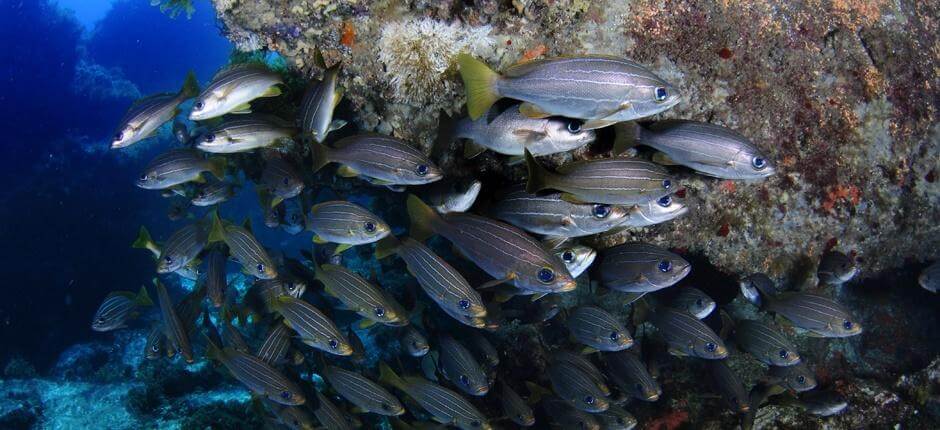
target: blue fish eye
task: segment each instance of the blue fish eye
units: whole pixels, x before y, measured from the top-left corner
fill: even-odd
[[[786,359],[789,355],[787,350],[783,349],[781,349],[778,353],[781,359]]]
[[[428,174],[429,170],[429,169],[428,165],[427,165],[422,164],[417,166],[416,171],[415,171],[418,176],[424,176]]]
[[[569,250],[570,251],[565,251],[562,255],[562,259],[567,263],[573,262],[574,258],[574,254],[573,252]]]
[[[712,352],[716,351],[717,347],[717,345],[716,344],[712,342],[709,342],[705,344],[705,350],[708,352]]]
[[[210,133],[205,136],[205,141],[210,143],[214,141],[216,136],[215,135],[214,133]]]
[[[667,195],[659,199],[657,202],[661,207],[668,207],[671,205],[672,201],[672,197]]]
[[[290,392],[286,391],[282,391],[280,394],[280,397],[284,399],[289,399],[291,396]]]
[[[666,100],[668,96],[668,93],[666,89],[662,87],[657,87],[655,90],[655,96],[656,100],[661,102]]]
[[[256,269],[258,272],[259,273],[263,273],[265,270],[265,265],[262,263],[258,263],[256,267]]]
[[[380,307],[376,307],[374,310],[375,315],[379,317],[381,317],[385,315],[385,311],[384,309]]]
[[[596,399],[592,396],[589,395],[584,397],[584,402],[590,405],[592,405],[594,404]]]
[[[673,267],[671,261],[667,260],[663,260],[658,263],[658,268],[661,272],[665,273],[671,271]]]
[[[667,190],[671,188],[671,180],[667,179],[666,179],[662,181],[662,184],[663,188]]]
[[[760,157],[754,157],[752,160],[752,165],[755,169],[760,170],[761,170],[767,166],[767,163],[765,159]]]
[[[620,336],[619,332],[615,331],[612,331],[609,335],[609,339],[612,341],[617,341],[620,337]]]
[[[597,218],[604,218],[608,216],[611,212],[611,206],[604,204],[596,204],[593,208],[593,215]]]
[[[550,283],[555,279],[555,275],[552,269],[548,268],[543,268],[538,271],[537,276],[539,281],[543,283]]]
[[[458,301],[458,305],[460,308],[465,310],[469,308],[471,304],[469,301],[470,300],[462,299]]]
[[[164,259],[165,263],[168,265],[173,264],[174,259],[170,256],[166,256]]]
[[[575,134],[576,134],[580,133],[582,129],[582,125],[580,121],[576,120],[570,120],[567,125],[567,129],[570,133]]]
[[[458,377],[460,383],[465,386],[469,386],[470,384],[469,378],[465,375],[464,376],[463,374]]]
[[[201,101],[196,101],[193,106],[194,110],[200,110],[204,108],[204,103]]]
[[[338,347],[338,343],[335,339],[331,339],[328,343],[328,345],[331,349],[335,349]]]
[[[854,326],[854,325],[851,321],[845,320],[843,323],[843,328],[846,330],[852,330]]]
[[[376,225],[372,222],[366,222],[364,226],[365,230],[368,232],[375,232],[376,228]]]

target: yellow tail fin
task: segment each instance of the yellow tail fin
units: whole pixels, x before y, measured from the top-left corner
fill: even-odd
[[[486,64],[468,54],[460,54],[458,57],[459,71],[464,82],[467,95],[467,107],[470,118],[476,120],[486,113],[489,109],[500,97],[497,91],[496,84],[500,76],[495,72]]]
[[[525,150],[525,160],[528,173],[526,188],[527,193],[533,194],[546,188],[545,180],[552,174],[549,171],[539,164],[538,162],[526,148]]]
[[[379,365],[380,376],[379,377],[379,382],[387,384],[395,387],[403,391],[406,391],[405,388],[406,385],[404,380],[399,376],[384,362],[380,362]]]
[[[149,296],[147,290],[145,286],[141,286],[140,290],[138,294],[135,298],[135,304],[139,306],[152,306],[153,302]]]
[[[329,150],[330,148],[321,143],[315,142],[311,142],[310,146],[312,157],[312,171],[316,172],[326,165],[330,163],[329,156]]]
[[[200,90],[197,79],[194,72],[190,70],[187,75],[183,85],[179,93],[180,99],[185,100],[196,96],[199,94]]]
[[[407,199],[407,210],[412,223],[409,232],[410,237],[417,241],[422,242],[434,234],[434,224],[440,222],[440,216],[430,207],[425,204],[421,199],[414,195],[409,195]]]
[[[220,180],[224,180],[226,165],[226,159],[220,156],[218,157],[213,157],[208,160],[208,164],[207,168],[213,176]]]

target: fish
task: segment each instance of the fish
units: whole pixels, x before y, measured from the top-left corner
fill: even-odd
[[[496,218],[532,233],[555,237],[573,238],[603,233],[622,224],[628,218],[628,211],[622,207],[605,204],[590,204],[572,203],[563,199],[561,193],[539,194],[530,194],[520,187],[514,187],[492,205],[489,213]]]
[[[92,320],[91,328],[95,331],[104,332],[115,330],[127,327],[126,322],[130,319],[135,318],[139,313],[141,307],[150,306],[154,305],[148,294],[146,288],[142,286],[139,292],[136,294],[126,291],[116,291],[107,295],[97,310]]]
[[[376,134],[367,134],[346,137],[337,142],[334,149],[318,142],[311,145],[313,156],[313,171],[316,172],[329,163],[341,163],[339,174],[345,177],[361,176],[373,179],[382,185],[417,185],[426,184],[440,180],[443,176],[442,170],[437,166],[422,152],[406,142],[393,137]]]
[[[328,201],[316,204],[312,207],[308,228],[315,233],[314,242],[325,243],[329,242],[352,245],[361,245],[375,242],[389,235],[391,230],[389,226],[380,218],[364,208],[355,204],[345,201]]]
[[[542,400],[542,407],[551,419],[554,428],[565,429],[592,430],[601,430],[600,424],[595,417],[596,414],[588,413],[572,407],[568,403],[556,398],[550,398]]]
[[[281,206],[283,209],[283,221],[280,225],[285,232],[291,235],[295,235],[303,232],[306,228],[306,222],[302,200],[300,197],[285,200]]]
[[[702,320],[713,312],[716,307],[716,302],[709,296],[697,288],[691,287],[685,287],[680,289],[678,294],[672,300],[670,307],[686,311],[700,320]]]
[[[563,350],[556,350],[550,357],[552,362],[565,362],[575,367],[589,377],[591,382],[602,392],[605,397],[611,395],[611,390],[607,384],[605,375],[589,360],[582,354],[578,354]]]
[[[544,190],[555,190],[562,193],[561,198],[570,202],[618,205],[638,205],[657,200],[674,192],[678,186],[678,181],[663,167],[655,163],[630,157],[617,157],[577,161],[559,166],[554,173],[542,166],[530,153],[525,158],[528,172],[526,190],[529,194],[537,194]]]
[[[528,61],[512,66],[501,75],[493,71],[484,63],[467,54],[460,54],[457,59],[461,76],[467,93],[467,109],[471,119],[478,119],[500,98],[506,97],[524,102],[518,109],[528,117],[559,116],[586,120],[581,129],[600,128],[610,124],[651,116],[667,110],[679,102],[681,95],[678,89],[638,63],[624,58],[609,56],[584,56],[551,58]]]
[[[863,327],[858,321],[854,319],[842,305],[827,297],[814,293],[798,292],[784,293],[772,298],[763,298],[766,303],[765,308],[769,311],[781,315],[790,321],[794,326],[807,331],[816,336],[833,338],[854,336],[863,333]]]
[[[921,271],[920,275],[918,277],[918,284],[923,288],[933,293],[937,293],[940,286],[940,262],[935,262]]]
[[[841,285],[852,280],[859,271],[859,268],[854,259],[838,251],[828,251],[822,255],[817,272],[817,277],[820,283],[826,285]]]
[[[612,315],[599,307],[582,305],[571,311],[566,324],[574,338],[591,348],[601,351],[620,351],[631,347],[634,342],[632,336],[622,324]]]
[[[735,322],[734,329],[734,340],[744,350],[763,363],[775,366],[791,366],[797,364],[802,360],[795,346],[778,330],[770,325],[754,320],[740,320]]]
[[[800,392],[812,390],[818,385],[814,374],[803,361],[802,361],[792,366],[770,366],[768,375],[772,382],[778,383],[793,391]]]
[[[518,104],[502,110],[491,108],[479,119],[464,118],[457,123],[454,134],[456,138],[470,139],[472,143],[466,144],[464,153],[467,158],[471,158],[484,150],[488,149],[501,154],[513,156],[522,156],[525,148],[537,156],[549,155],[573,150],[594,142],[597,136],[595,131],[582,129],[582,121],[578,119],[557,117],[531,118],[520,113]]]
[[[432,416],[438,422],[451,425],[463,430],[493,430],[484,414],[456,392],[419,377],[399,377],[386,363],[380,363],[380,381],[404,391]]]
[[[194,363],[193,353],[188,334],[164,286],[159,280],[155,280],[158,300],[161,312],[162,325],[164,334],[173,353],[182,355],[187,363]]]
[[[280,156],[270,156],[262,173],[260,186],[267,192],[271,193],[270,205],[273,207],[279,204],[284,200],[293,198],[299,195],[303,191],[305,184],[302,176],[299,170],[292,164],[284,158]]]
[[[485,396],[489,391],[488,378],[482,367],[476,360],[471,352],[463,345],[452,337],[447,335],[441,335],[438,341],[439,359],[440,369],[443,376],[462,391],[467,394],[474,396]]]
[[[486,316],[486,307],[479,293],[471,287],[464,277],[454,268],[425,245],[413,239],[407,237],[402,239],[400,244],[396,249],[397,254],[405,261],[408,272],[417,279],[419,284],[428,297],[436,303],[449,314],[462,323],[466,323]]]
[[[425,336],[418,331],[414,327],[410,325],[404,329],[399,339],[400,344],[402,349],[408,353],[411,357],[423,357],[429,352],[430,346]]]
[[[261,64],[237,64],[222,69],[214,75],[210,82],[195,99],[188,119],[195,121],[201,121],[222,116],[229,113],[250,113],[250,102],[256,98],[265,97],[275,97],[282,93],[277,85],[283,84],[283,80],[278,73]]]
[[[230,254],[241,264],[244,272],[260,279],[275,279],[278,275],[276,265],[265,249],[248,228],[223,221],[216,213],[214,219],[212,230],[209,235],[209,242],[223,241],[228,246]]]
[[[368,412],[386,416],[398,416],[405,413],[405,408],[397,398],[381,386],[357,372],[346,370],[335,366],[327,365],[322,371],[324,377],[339,394],[358,407]]]
[[[205,158],[202,153],[196,150],[187,148],[175,148],[162,153],[149,162],[136,182],[137,186],[143,189],[154,190],[162,190],[192,181],[204,181],[202,173],[209,172],[219,180],[224,179],[226,162],[224,158],[219,157]]]
[[[844,411],[849,405],[848,400],[842,395],[835,391],[829,390],[813,390],[801,394],[796,400],[791,402],[801,407],[807,412],[813,415],[824,417],[837,415]]]
[[[206,246],[209,236],[203,224],[197,222],[183,227],[173,233],[167,240],[162,248],[157,265],[157,273],[162,274],[175,272],[195,259],[202,251]]]
[[[159,263],[164,249],[154,241],[145,227],[141,226],[138,236],[132,244],[132,248],[145,249],[151,252],[155,260]],[[200,260],[194,259],[187,264],[178,269],[174,272],[185,279],[194,280],[199,279],[203,271],[199,268]]]
[[[368,282],[357,274],[342,266],[325,264],[318,267],[316,274],[316,279],[323,283],[326,293],[339,300],[348,308],[369,321],[391,326],[402,326],[408,324],[407,314],[399,303],[386,292]]]
[[[609,407],[610,403],[603,391],[595,382],[594,377],[579,366],[567,360],[554,360],[548,367],[546,371],[553,390],[559,397],[573,407],[584,412],[595,413],[605,411]]]
[[[284,317],[284,322],[298,334],[302,342],[310,346],[335,355],[346,356],[351,355],[353,351],[349,342],[333,322],[314,306],[300,299],[288,296],[279,296],[273,303],[274,309]]]
[[[622,123],[617,125],[618,141],[615,145],[614,153],[619,153],[621,144],[627,142],[647,146],[657,150],[668,164],[679,164],[693,169],[705,175],[723,179],[742,180],[760,180],[775,174],[776,170],[773,161],[748,139],[732,129],[715,124],[686,120],[670,119],[656,122],[645,127],[635,123]],[[654,156],[654,161],[661,157]]]
[[[500,401],[504,415],[517,424],[524,427],[529,427],[534,425],[536,421],[534,413],[525,400],[524,400],[507,384],[501,381],[500,386]]]
[[[151,327],[146,339],[144,357],[149,360],[153,360],[161,357],[163,353],[163,349],[165,338],[163,331],[162,323],[154,323]]]
[[[225,268],[227,263],[226,252],[220,247],[214,247],[209,253],[207,259],[207,272],[206,283],[210,302],[214,307],[218,308],[222,306],[224,302],[225,292],[227,288],[226,272]]]
[[[761,306],[763,302],[761,296],[773,297],[781,293],[774,281],[765,274],[761,273],[755,273],[741,279],[739,285],[743,297],[754,305]]]
[[[499,352],[496,348],[485,336],[478,332],[472,331],[466,336],[470,346],[485,365],[491,369],[495,368],[500,364]]]
[[[199,207],[206,207],[216,205],[224,202],[234,197],[236,192],[234,184],[223,181],[218,181],[200,188],[191,200],[192,204]]]
[[[351,426],[348,421],[345,412],[337,406],[320,392],[316,391],[317,402],[317,406],[314,410],[314,415],[322,426],[327,430],[351,430],[356,427]]]
[[[246,152],[261,148],[272,147],[283,139],[289,139],[297,134],[297,129],[280,119],[269,115],[252,114],[225,118],[222,122],[197,138],[195,142],[196,148],[205,152],[220,154],[229,154]]]
[[[126,148],[142,140],[155,136],[162,125],[171,120],[179,113],[179,105],[185,101],[195,96],[199,91],[198,83],[194,73],[190,70],[181,89],[176,93],[162,93],[149,96],[138,100],[134,102],[120,122],[110,144],[111,149]]]
[[[663,391],[657,381],[651,376],[644,363],[637,354],[631,351],[620,351],[612,353],[605,353],[603,357],[608,371],[607,375],[622,392],[642,401],[656,402],[660,397]]]
[[[599,280],[602,285],[613,290],[631,293],[646,293],[660,290],[672,286],[687,276],[691,271],[691,264],[681,256],[654,245],[640,242],[629,242],[603,251],[599,271]]]
[[[192,136],[188,127],[185,123],[178,118],[173,121],[172,127],[172,131],[173,135],[181,145],[189,145]],[[198,89],[193,95],[194,96],[198,93]]]
[[[684,199],[673,195],[667,195],[655,200],[649,200],[644,203],[638,204],[631,206],[625,221],[620,224],[620,227],[636,228],[649,226],[666,222],[682,216],[689,212],[689,208]]]
[[[271,325],[262,343],[258,348],[255,355],[266,363],[273,366],[280,364],[285,360],[290,344],[290,328],[279,321],[275,321]]]
[[[595,415],[603,430],[630,430],[636,427],[637,423],[637,419],[630,413],[621,407],[616,405],[612,405],[605,411]]]
[[[343,98],[343,90],[337,87],[338,75],[341,67],[337,64],[325,70],[322,80],[309,86],[305,93],[301,104],[299,121],[305,136],[310,136],[318,143],[323,143],[329,133],[344,126],[346,122],[342,120],[332,120],[335,108]]]
[[[265,404],[272,412],[280,423],[291,430],[315,430],[315,427],[312,419],[303,406],[288,406],[280,405],[265,399]]]
[[[236,379],[248,388],[251,392],[281,405],[303,405],[306,400],[303,392],[298,385],[286,377],[273,367],[251,354],[227,347],[221,349],[209,340],[207,354],[209,358],[221,362]]]
[[[713,330],[690,314],[685,311],[668,308],[661,308],[654,311],[650,316],[650,320],[659,331],[669,346],[669,352],[674,355],[681,356],[690,356],[712,360],[719,360],[728,357],[728,351],[723,341]]]
[[[497,283],[508,282],[521,289],[539,293],[560,293],[574,290],[577,285],[562,261],[544,248],[542,244],[517,228],[499,221],[476,215],[461,213],[451,213],[440,215],[415,196],[410,194],[407,201],[407,207],[411,220],[411,234],[413,238],[425,238],[433,232],[446,237],[461,253],[495,279]]]
[[[749,412],[751,408],[749,394],[740,379],[728,366],[724,360],[709,360],[706,364],[714,387],[721,395],[729,407],[733,412],[741,414]]]
[[[255,311],[262,311],[265,313],[274,313],[274,306],[277,298],[283,295],[289,296],[295,298],[300,298],[306,290],[306,284],[303,282],[284,277],[286,278],[264,279],[256,279],[245,295],[244,304]]]
[[[191,204],[189,201],[177,199],[174,199],[170,204],[167,210],[167,218],[171,221],[178,221],[188,216],[192,216],[187,212]]]
[[[466,212],[473,206],[482,188],[482,182],[476,179],[468,177],[456,178],[447,177],[442,180],[436,181],[421,188],[417,193],[433,208],[440,213],[461,212]]]
[[[222,327],[221,336],[224,343],[222,344],[229,346],[237,351],[245,353],[252,353],[252,349],[245,340],[243,335],[239,329],[234,326],[231,321],[228,309],[223,309],[221,325]]]

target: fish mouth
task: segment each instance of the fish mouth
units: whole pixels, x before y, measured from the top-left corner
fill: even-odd
[[[660,394],[658,393],[647,393],[644,400],[646,401],[653,402],[658,401]]]
[[[490,388],[486,386],[482,386],[477,388],[474,390],[474,395],[478,396],[482,396],[488,393],[489,389]]]
[[[576,281],[572,279],[561,284],[558,289],[557,289],[553,292],[558,293],[569,292],[575,290],[577,287],[577,283]]]

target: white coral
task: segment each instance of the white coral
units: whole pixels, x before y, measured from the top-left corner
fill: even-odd
[[[463,51],[479,57],[488,57],[494,55],[496,42],[494,38],[490,36],[491,26],[472,27],[457,23],[449,24],[428,18],[387,23],[383,26],[377,46],[379,59],[385,66],[385,73],[395,91],[395,95],[398,100],[414,105],[455,98],[454,82],[446,73],[455,70],[456,56]]]

